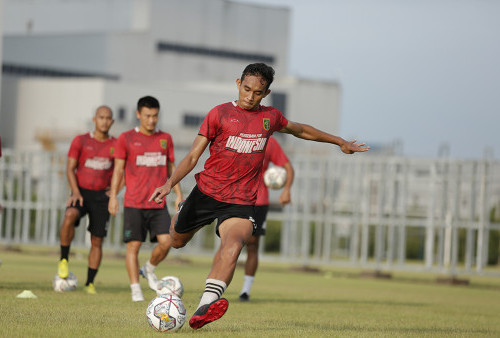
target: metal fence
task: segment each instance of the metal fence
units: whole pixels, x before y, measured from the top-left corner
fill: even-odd
[[[292,204],[279,211],[272,210],[267,218],[277,224],[280,235],[280,253],[266,252],[261,245],[263,259],[298,263],[306,265],[338,265],[370,268],[389,271],[394,270],[433,271],[451,274],[497,274],[486,268],[489,245],[495,245],[498,253],[498,241],[490,240],[490,233],[498,237],[500,225],[494,221],[500,212],[500,162],[492,160],[423,159],[383,156],[361,156],[297,154],[289,153],[297,175],[292,190]],[[4,150],[0,162],[0,204],[4,208],[0,214],[0,244],[26,244],[59,245],[59,231],[69,191],[65,174],[66,153],[16,152]],[[200,231],[181,253],[213,252],[217,247],[218,239],[212,239],[208,231]],[[107,249],[123,250],[122,237],[123,209],[112,221],[104,244]],[[77,231],[72,246],[89,245],[84,224]],[[195,183],[191,173],[181,184],[186,196]],[[194,172],[199,171],[204,163],[203,157]],[[179,151],[176,158],[182,158],[183,152]],[[273,191],[271,198],[278,196]]]

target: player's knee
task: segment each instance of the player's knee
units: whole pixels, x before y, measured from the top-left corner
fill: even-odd
[[[91,238],[91,246],[95,248],[102,248],[102,246],[103,238],[101,237],[96,236],[92,235]]]
[[[225,259],[233,260],[237,260],[241,251],[243,247],[242,243],[238,241],[234,241],[230,243],[227,243],[221,247],[221,256],[227,258]]]
[[[183,238],[180,236],[174,236],[176,235],[172,236],[172,240],[171,243],[172,247],[177,249],[180,248],[184,247],[187,243],[187,240]]]
[[[79,217],[80,214],[79,213],[78,209],[74,208],[67,208],[65,212],[65,217],[67,221],[72,223],[76,221]]]

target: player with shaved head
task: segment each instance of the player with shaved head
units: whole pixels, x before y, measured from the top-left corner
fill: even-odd
[[[109,190],[113,169],[113,153],[116,139],[108,134],[114,121],[111,108],[104,106],[100,106],[96,110],[93,120],[95,127],[93,131],[78,136],[74,138],[69,149],[66,173],[71,192],[70,196],[66,203],[66,210],[60,232],[61,257],[58,266],[58,274],[60,278],[67,278],[69,274],[69,266],[68,266],[70,247],[75,232],[75,228],[79,225],[81,218],[88,214],[89,218],[88,230],[91,235],[91,247],[88,259],[88,270],[85,291],[90,294],[96,294],[94,280],[101,262],[102,254],[102,242],[107,233],[110,215],[108,211]]]

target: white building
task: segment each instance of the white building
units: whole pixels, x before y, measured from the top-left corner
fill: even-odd
[[[173,135],[176,146],[189,146],[206,113],[215,105],[235,99],[237,94],[235,81],[248,63],[263,62],[273,66],[277,75],[265,104],[276,106],[291,120],[302,121],[333,133],[338,131],[340,89],[338,84],[294,78],[287,76],[290,10],[286,8],[246,4],[225,0],[38,0],[25,1],[3,0],[3,69],[0,120],[0,133],[5,146],[21,149],[58,146],[65,147],[72,137],[91,128],[90,118],[98,105],[107,104],[114,110],[116,123],[112,131],[115,135],[135,125],[135,104],[140,96],[152,95],[158,98],[162,107],[159,127]],[[288,137],[282,143],[290,143],[292,138]]]

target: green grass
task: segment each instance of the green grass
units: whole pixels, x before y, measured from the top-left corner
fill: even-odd
[[[318,272],[303,272],[288,265],[261,263],[250,303],[237,302],[243,274],[242,268],[238,267],[234,280],[224,295],[230,302],[229,310],[223,318],[197,331],[193,331],[187,324],[177,333],[171,333],[179,336],[240,337],[299,337],[353,336],[357,337],[388,336],[454,336],[500,336],[500,278],[469,276],[470,286],[450,286],[433,283],[436,275],[424,274],[396,273],[391,280],[360,278],[358,269],[324,269]],[[131,303],[129,285],[123,258],[106,252],[96,280],[97,296],[90,296],[84,293],[83,286],[86,276],[86,252],[82,251],[70,258],[70,270],[76,274],[80,283],[76,292],[55,293],[50,286],[56,271],[58,253],[56,248],[23,247],[18,251],[0,250],[0,258],[3,262],[0,268],[0,336],[17,337],[151,337],[162,335],[149,328],[145,315],[147,302]],[[195,257],[171,256],[157,268],[157,276],[177,275],[185,285],[184,303],[190,317],[198,303],[210,265],[211,257]],[[15,296],[24,290],[31,290],[39,299],[19,299]],[[147,301],[154,297],[154,292],[148,289],[145,280],[140,281]],[[147,251],[141,254],[141,263],[147,258]]]

